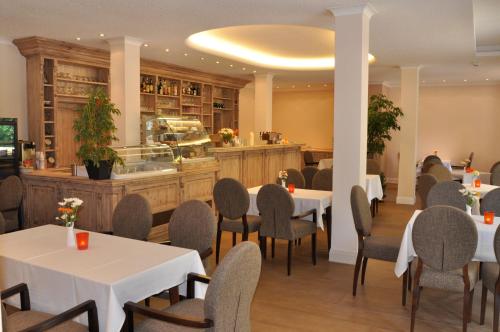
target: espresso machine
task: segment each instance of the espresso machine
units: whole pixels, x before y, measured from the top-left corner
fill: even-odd
[[[19,164],[24,167],[27,168],[32,168],[34,167],[35,159],[35,153],[36,145],[34,142],[30,141],[19,140],[18,142],[19,160]]]

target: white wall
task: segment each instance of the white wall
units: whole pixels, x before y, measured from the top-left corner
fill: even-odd
[[[27,103],[26,92],[27,88],[26,81],[26,63],[25,59],[19,52],[16,46],[11,43],[11,41],[0,37],[0,117],[13,117],[18,119],[19,134],[18,132],[19,139],[28,139],[27,108]]]
[[[255,92],[253,83],[248,83],[244,88],[240,89],[239,98],[239,134],[241,138],[248,140],[250,131],[255,131],[254,126],[255,98]]]

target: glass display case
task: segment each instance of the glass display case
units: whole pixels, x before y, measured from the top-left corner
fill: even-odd
[[[174,157],[174,161],[179,164],[205,161],[214,159],[213,155],[208,149],[214,146],[208,134],[199,119],[192,117],[158,116],[157,117],[146,119],[143,124],[143,135],[142,139],[146,146],[168,145],[172,150]]]
[[[148,145],[114,148],[118,155],[123,161],[123,165],[115,163],[111,176],[111,179],[126,179],[130,178],[168,174],[177,172],[177,166],[175,162],[175,157],[174,150],[167,144],[156,144],[152,145]]]

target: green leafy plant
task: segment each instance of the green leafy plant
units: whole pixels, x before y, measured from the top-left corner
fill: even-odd
[[[113,141],[119,141],[115,135],[116,129],[114,122],[113,116],[122,114],[120,112],[110,100],[105,91],[101,88],[97,88],[90,93],[88,101],[83,107],[78,110],[80,116],[74,122],[73,127],[76,133],[75,140],[82,144],[77,152],[78,158],[85,163],[92,162],[95,167],[99,167],[101,161],[108,160],[111,162],[117,162],[123,165],[123,161],[110,146]]]
[[[391,132],[394,130],[401,130],[397,120],[404,115],[402,111],[399,107],[394,106],[393,102],[384,95],[382,94],[377,94],[370,97],[368,109],[368,142],[367,151],[369,155],[373,156],[377,154],[382,155],[385,149],[385,141],[389,141],[392,139]]]

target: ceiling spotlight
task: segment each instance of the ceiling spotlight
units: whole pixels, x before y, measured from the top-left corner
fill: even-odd
[[[442,82],[445,83],[447,81],[443,79]]]
[[[309,88],[312,86],[309,84],[306,86]]]
[[[327,84],[323,84],[323,87],[327,87]]]
[[[203,61],[206,59],[203,57],[199,58]]]
[[[247,69],[244,67],[241,69],[244,71]]]
[[[489,81],[489,78],[484,79],[487,81]]]
[[[169,52],[170,51],[168,47],[167,49],[166,47],[165,52]]]
[[[233,67],[233,64],[228,65],[231,67]]]
[[[148,47],[150,45],[146,43],[147,44],[142,45],[145,47]]]
[[[278,89],[281,87],[277,86],[275,87]]]
[[[462,81],[466,82],[469,80],[465,79]]]
[[[185,55],[187,58],[188,54],[189,53],[184,53],[184,57]]]
[[[295,88],[295,85],[292,85],[292,88]]]
[[[99,35],[100,37],[104,37],[105,36],[104,33],[100,33]]]
[[[216,60],[216,64],[219,64],[221,62],[217,61]]]
[[[82,39],[80,37],[76,37],[76,40],[79,41]]]
[[[254,69],[253,73],[257,73],[256,69],[255,71]]]

